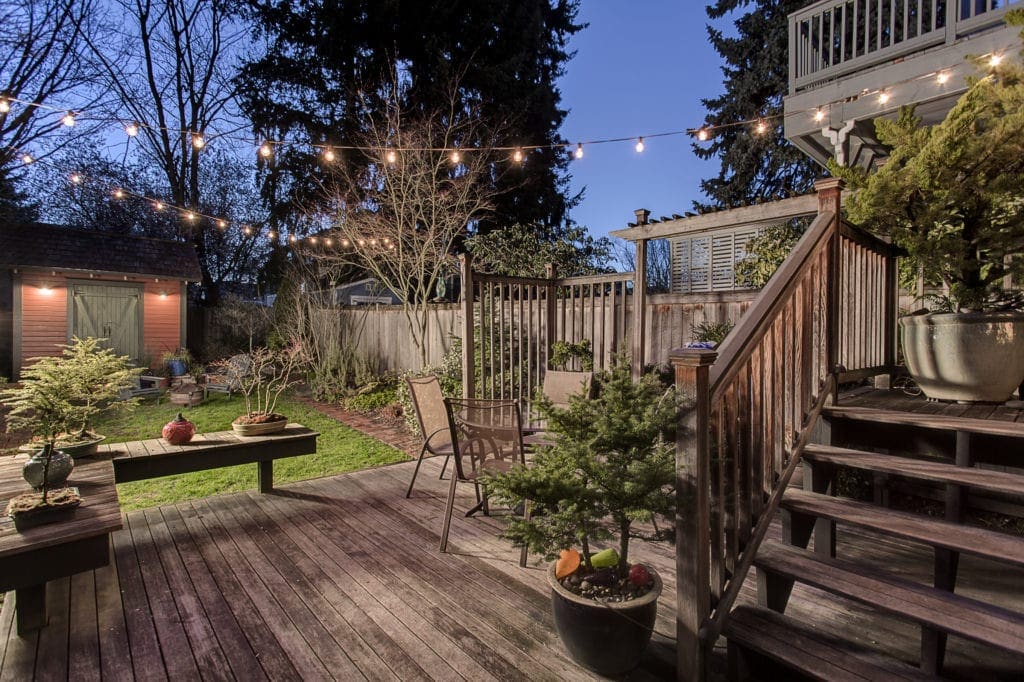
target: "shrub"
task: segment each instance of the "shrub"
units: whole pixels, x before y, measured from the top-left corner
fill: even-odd
[[[443,395],[447,397],[462,397],[462,343],[460,338],[452,336],[450,340],[450,345],[439,365],[428,366],[418,371],[410,371],[402,375],[411,377],[426,376],[432,374],[438,376]],[[405,381],[400,379],[396,387],[397,400],[402,409],[405,422],[409,429],[414,432],[419,432],[419,427],[412,399]]]
[[[764,287],[792,250],[807,225],[798,221],[793,223],[770,226],[748,241],[745,248],[747,255],[735,265],[735,279],[737,287],[758,288]]]
[[[734,323],[728,319],[723,321],[706,321],[691,326],[691,332],[692,340],[696,342],[714,342],[717,346],[721,344],[734,327]]]

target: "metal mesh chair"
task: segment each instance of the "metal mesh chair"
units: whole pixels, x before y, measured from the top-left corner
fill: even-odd
[[[453,451],[448,418],[443,395],[438,378],[433,375],[423,377],[406,377],[406,382],[410,393],[420,429],[424,439],[414,471],[405,496],[410,497],[422,460],[427,452],[433,455],[445,455],[440,476],[442,478]]]
[[[568,408],[570,396],[582,392],[587,395],[591,393],[593,385],[593,372],[585,372],[546,370],[543,382],[542,392],[555,407]],[[526,446],[543,446],[552,444],[552,436],[544,432],[544,424],[538,424],[527,429],[528,434],[524,439]]]
[[[474,484],[477,503],[464,514],[468,517],[479,511],[489,514],[486,490],[481,490],[480,478],[484,475],[504,472],[516,465],[525,466],[520,408],[517,401],[474,399],[445,399],[451,440],[454,452],[454,464],[447,502],[440,546],[441,553],[446,551],[457,486],[460,482]],[[526,564],[526,548],[522,549],[520,565]]]

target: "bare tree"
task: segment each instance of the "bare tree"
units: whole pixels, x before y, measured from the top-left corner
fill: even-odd
[[[0,0],[0,184],[5,193],[13,193],[12,183],[20,179],[23,154],[30,153],[33,158],[41,158],[80,135],[84,127],[79,125],[74,135],[66,128],[62,113],[52,109],[58,106],[75,106],[85,109],[94,105],[100,95],[88,88],[92,74],[84,45],[91,32],[95,6],[94,0]],[[47,149],[29,149],[32,145],[46,139]],[[68,130],[67,134],[57,135],[61,130]]]
[[[245,34],[242,26],[235,22],[231,0],[114,0],[108,13],[106,35],[114,36],[104,42],[90,40],[91,50],[102,67],[106,85],[117,98],[110,116],[135,126],[138,142],[135,152],[161,170],[170,192],[170,202],[200,212],[214,214],[204,193],[203,166],[206,143],[215,143],[216,135],[234,132],[241,126],[236,116],[231,62]],[[179,215],[179,233],[195,245],[203,268],[203,291],[206,302],[216,303],[218,288],[207,252],[210,241],[203,236],[218,229],[210,220],[188,219]]]
[[[647,289],[649,293],[664,293],[669,292],[671,283],[671,264],[670,241],[663,239],[656,239],[647,241]],[[635,270],[636,264],[636,252],[634,244],[621,240],[616,240],[612,249],[614,258],[620,267],[626,271]]]
[[[425,341],[430,301],[445,275],[456,271],[454,248],[472,224],[484,217],[492,207],[495,193],[490,182],[483,181],[501,168],[489,149],[472,148],[460,149],[460,141],[477,139],[479,119],[471,112],[458,109],[406,116],[394,99],[380,118],[368,120],[357,146],[371,151],[368,165],[353,174],[340,169],[332,185],[324,187],[333,210],[331,229],[317,240],[317,247],[309,252],[321,260],[341,266],[353,266],[369,274],[401,298],[412,342],[419,351],[422,366],[427,362]]]

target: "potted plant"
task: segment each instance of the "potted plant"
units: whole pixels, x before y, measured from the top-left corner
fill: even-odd
[[[983,77],[971,78],[968,89],[939,125],[924,127],[910,108],[902,109],[895,120],[878,119],[875,123],[878,139],[892,150],[888,161],[875,173],[833,166],[832,171],[848,180],[857,193],[846,204],[851,221],[889,237],[908,253],[909,269],[948,289],[946,310],[920,312],[900,319],[904,356],[911,374],[929,398],[963,401],[1004,402],[1024,379],[1024,315],[1020,311],[1019,297],[1003,291],[1004,277],[1011,276],[1016,283],[1024,272],[1024,152],[1024,67],[1006,62]],[[1009,12],[1008,19],[1020,24],[1024,12]]]
[[[167,351],[163,353],[162,359],[169,378],[182,377],[190,375],[196,363],[190,352],[185,348],[180,348],[173,351]]]
[[[302,345],[294,341],[280,349],[257,347],[248,356],[250,366],[239,378],[241,392],[245,399],[246,413],[236,418],[232,423],[233,430],[240,435],[247,436],[268,434],[283,430],[287,424],[287,417],[275,412],[278,400],[284,391],[296,382],[291,377],[304,363],[305,356]]]
[[[54,447],[57,437],[68,430],[75,414],[72,402],[74,388],[59,358],[39,358],[36,362],[24,368],[20,385],[0,390],[0,402],[11,409],[6,418],[6,428],[10,430],[28,428],[39,441],[42,448],[29,459],[23,468],[23,477],[37,492],[24,493],[11,499],[7,508],[7,514],[12,517],[18,529],[57,519],[71,512],[81,502],[76,490],[66,490],[57,495],[50,494],[52,490],[60,486],[66,481],[74,466],[72,457]]]
[[[618,675],[636,666],[650,638],[663,583],[654,568],[630,563],[630,539],[652,537],[639,532],[633,523],[674,514],[675,463],[671,437],[683,401],[672,386],[665,387],[655,374],[647,374],[634,383],[626,357],[620,355],[611,369],[595,374],[596,398],[580,393],[571,397],[567,408],[559,408],[542,399],[538,404],[553,436],[551,444],[540,448],[531,465],[494,476],[486,482],[490,495],[512,506],[530,504],[531,518],[512,518],[503,536],[549,559],[560,556],[548,569],[556,628],[569,653],[577,662],[602,675]],[[614,548],[603,545],[617,537]]]

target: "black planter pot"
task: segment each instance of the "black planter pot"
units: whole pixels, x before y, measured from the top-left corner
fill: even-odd
[[[552,589],[552,604],[556,630],[572,658],[581,665],[601,675],[614,676],[622,674],[636,667],[651,637],[657,612],[657,601],[662,589],[662,580],[653,568],[647,567],[655,581],[654,587],[644,597],[628,602],[607,604],[580,597],[565,589],[555,578],[555,564],[551,563],[548,573],[548,579]]]

